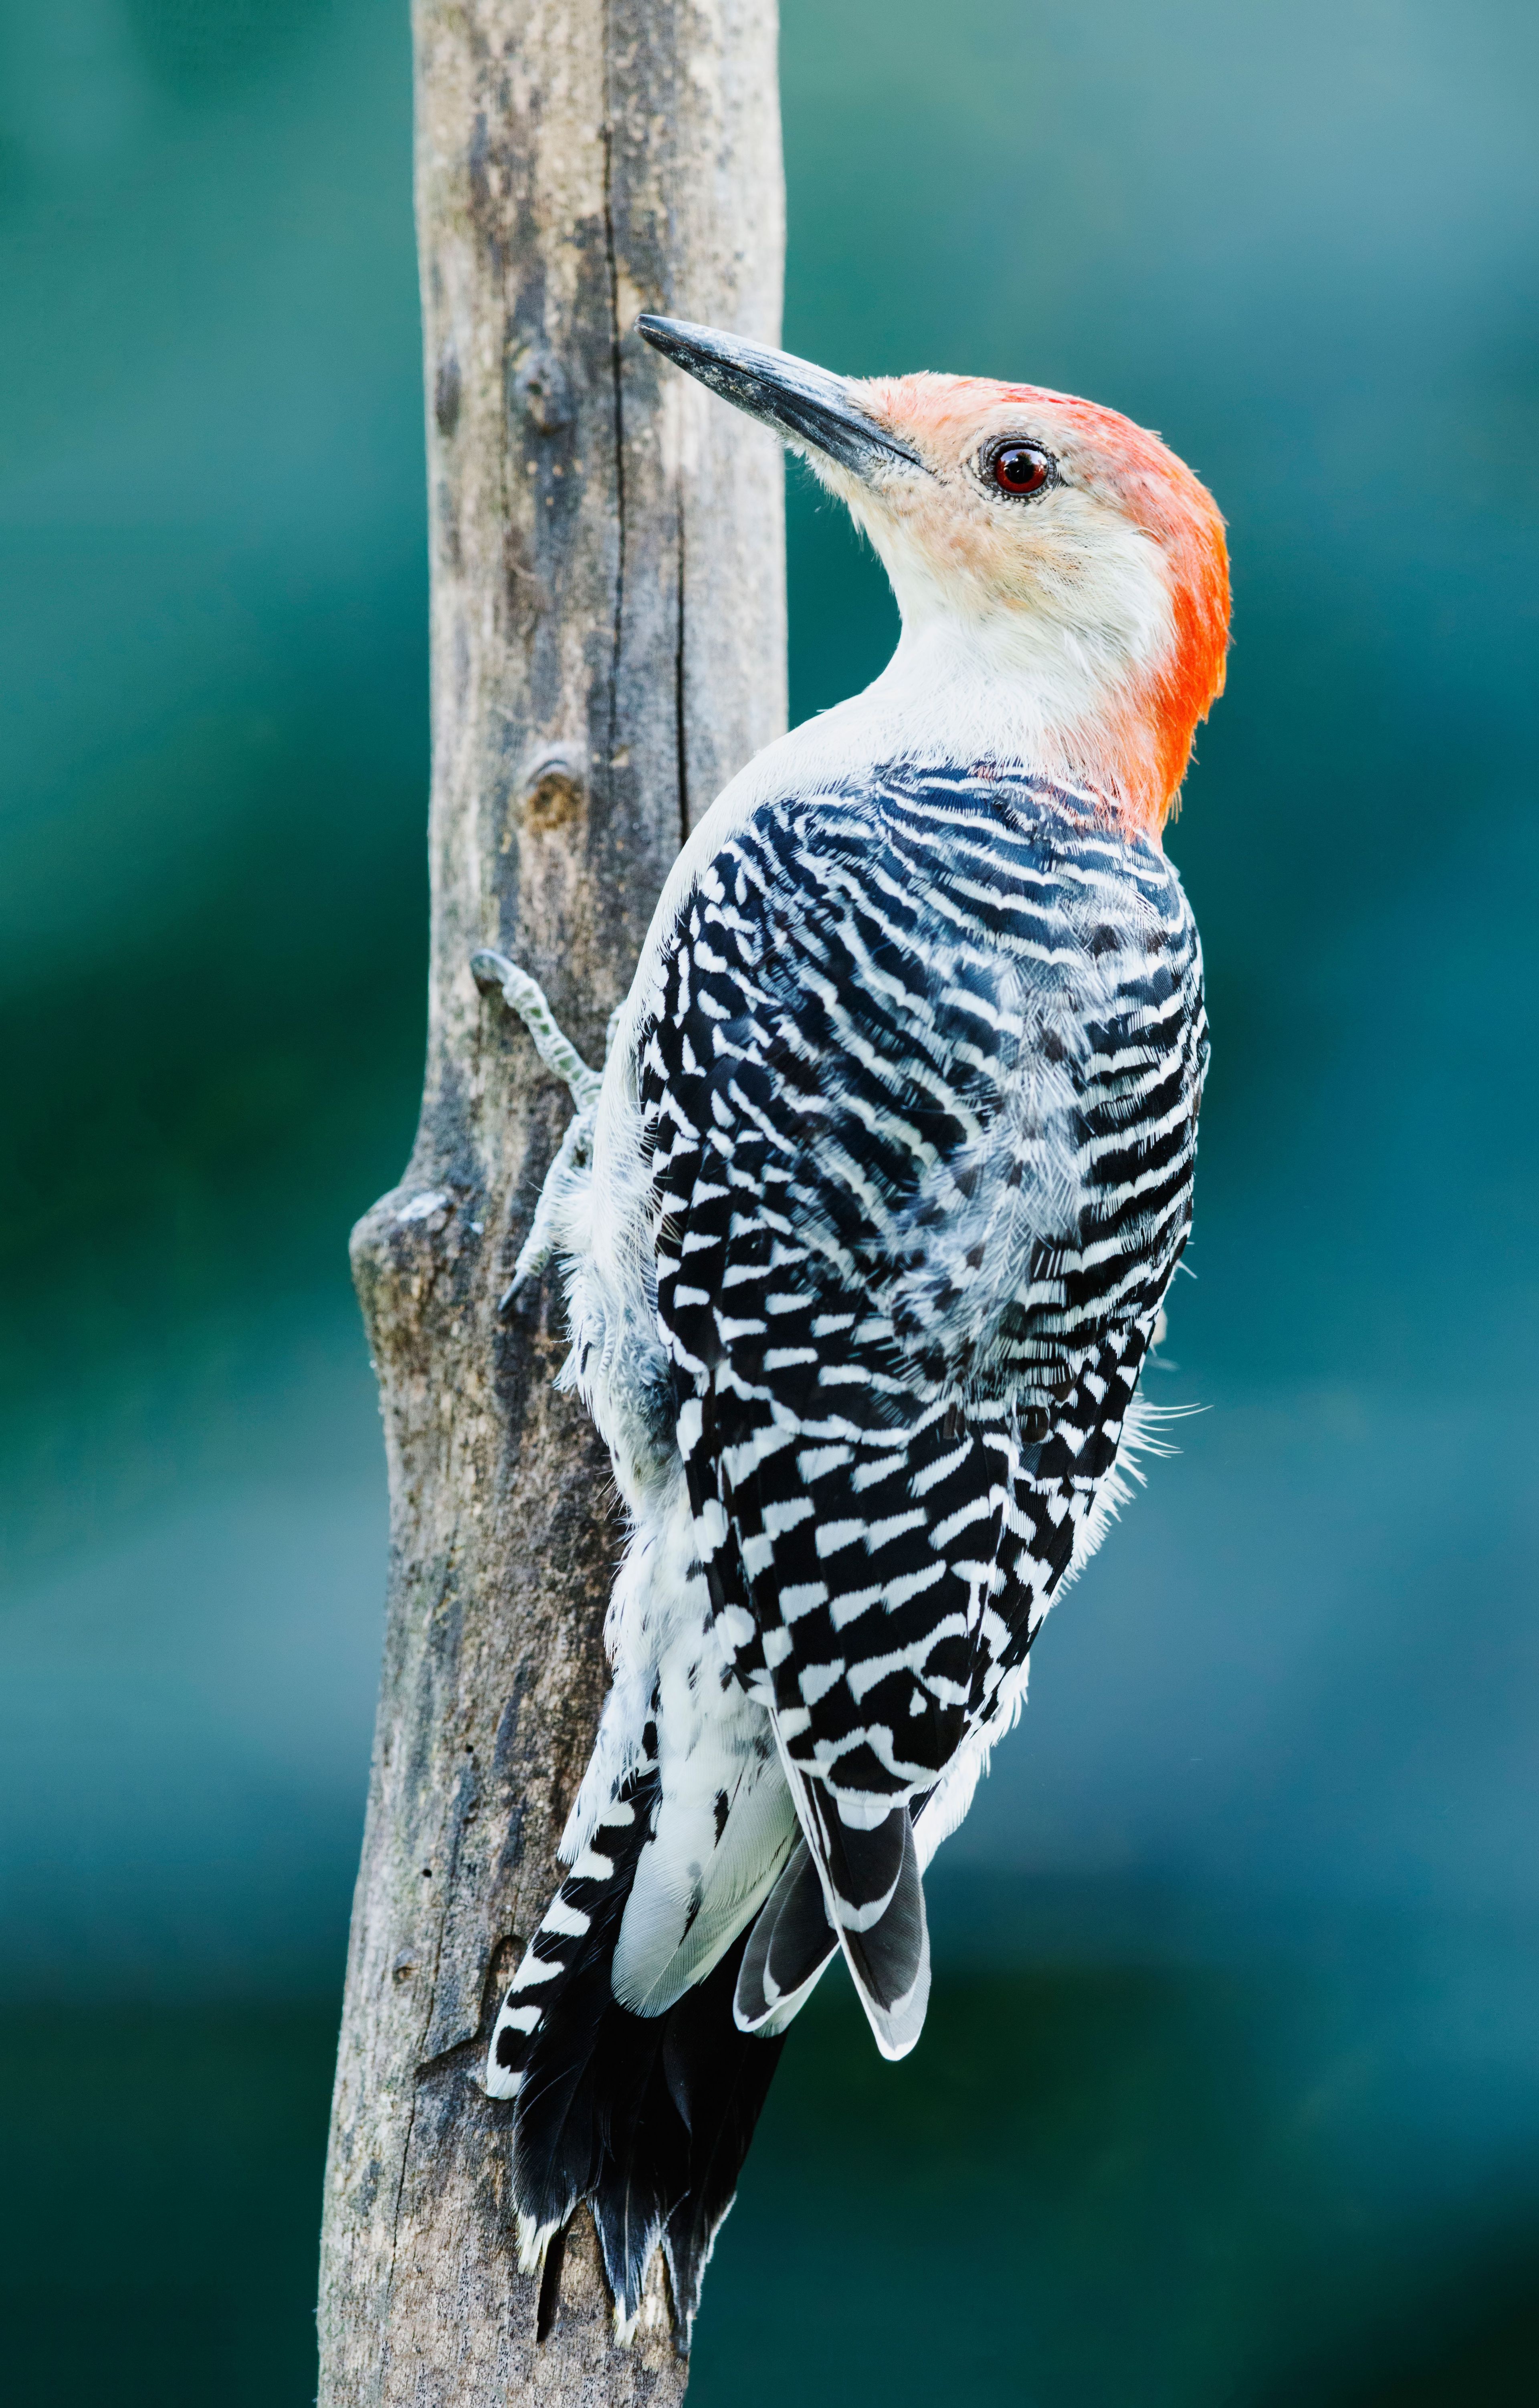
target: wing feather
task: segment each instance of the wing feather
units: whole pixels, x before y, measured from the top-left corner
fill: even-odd
[[[1072,799],[1030,783],[932,773],[764,808],[704,871],[673,935],[641,1056],[641,1101],[655,1144],[657,1322],[673,1367],[697,1547],[740,1681],[770,1708],[827,1910],[884,2045],[918,2028],[928,1965],[911,1815],[1018,1692],[1027,1650],[1116,1455],[1150,1327],[1186,1238],[1205,1038],[1196,938],[1174,872],[1152,845],[1108,831]],[[739,2014],[756,2023],[788,1993],[771,1965],[785,1914],[787,1977],[814,1949],[794,1857],[743,1962]]]

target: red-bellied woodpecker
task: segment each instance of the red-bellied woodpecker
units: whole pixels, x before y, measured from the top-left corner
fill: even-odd
[[[682,2345],[786,2026],[841,1949],[882,2052],[899,2057],[918,2039],[930,1981],[922,1873],[1024,1701],[1028,1648],[1055,1595],[1096,1545],[1139,1431],[1138,1375],[1187,1235],[1206,1038],[1198,936],[1159,834],[1224,668],[1229,590],[1221,519],[1204,488],[1158,439],[1112,411],[1038,388],[931,374],[858,383],[702,327],[643,317],[640,331],[666,356],[778,431],[847,506],[887,567],[903,619],[896,655],[870,688],[767,748],[728,785],[686,842],[665,889],[600,1080],[566,1047],[531,980],[484,955],[579,1105],[520,1262],[525,1276],[554,1249],[568,1266],[574,1384],[610,1447],[633,1528],[607,1624],[614,1683],[560,1853],[568,1871],[510,1987],[493,2035],[487,2089],[516,2101],[512,2180],[525,2268],[546,2261],[541,2323],[552,2314],[566,2225],[591,2200],[622,2335],[634,2324],[652,2247],[664,2246]]]

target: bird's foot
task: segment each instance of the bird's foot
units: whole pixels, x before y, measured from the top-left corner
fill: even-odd
[[[496,950],[484,949],[474,953],[469,967],[482,993],[500,991],[507,1004],[521,1016],[544,1064],[568,1085],[580,1111],[596,1104],[603,1074],[591,1068],[558,1026],[542,989],[531,975]]]
[[[562,1213],[576,1181],[590,1163],[592,1136],[603,1075],[590,1068],[556,1023],[544,993],[533,977],[499,952],[487,948],[473,955],[470,968],[482,993],[499,992],[524,1022],[544,1064],[568,1086],[576,1108],[544,1181],[528,1233],[516,1261],[511,1281],[499,1300],[497,1311],[503,1313],[541,1273],[559,1246]],[[611,1018],[606,1043],[606,1057],[618,1016]]]

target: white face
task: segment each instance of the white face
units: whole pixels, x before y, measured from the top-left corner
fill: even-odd
[[[1171,577],[1161,543],[1126,514],[1109,473],[1065,414],[1049,404],[1006,398],[958,407],[949,392],[939,407],[918,379],[851,387],[873,416],[913,449],[922,466],[884,462],[876,474],[861,476],[809,448],[804,454],[822,481],[840,495],[883,558],[909,636],[951,628],[980,650],[990,673],[1028,681],[1054,718],[1077,719],[1110,692],[1155,670],[1172,644]]]

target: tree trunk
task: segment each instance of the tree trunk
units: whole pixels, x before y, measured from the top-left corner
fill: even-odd
[[[323,2403],[676,2401],[683,2393],[657,2275],[634,2348],[615,2349],[591,2227],[574,2228],[555,2334],[536,2351],[534,2284],[517,2276],[509,2227],[509,2117],[479,2083],[495,2003],[554,1885],[554,1849],[590,1749],[606,1678],[600,1631],[620,1537],[606,1458],[580,1410],[550,1385],[565,1347],[558,1280],[499,1317],[501,1294],[570,1105],[500,999],[478,995],[469,958],[493,944],[535,973],[563,1025],[596,1065],[680,837],[741,763],[784,726],[781,455],[771,438],[662,363],[630,331],[644,308],[778,340],[784,232],[773,0],[418,0],[416,183],[426,366],[432,566],[432,957],[423,1119],[408,1174],[354,1232],[355,1273],[381,1389],[393,1517],[388,1621],[367,1820],[354,1910],[327,2174],[320,2315]]]

